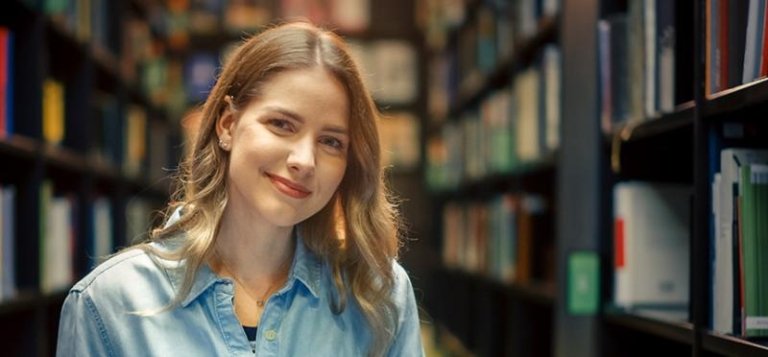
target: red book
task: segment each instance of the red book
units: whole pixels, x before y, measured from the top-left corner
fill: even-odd
[[[720,72],[719,90],[723,90],[728,88],[729,51],[728,46],[729,43],[728,39],[729,29],[729,0],[720,0],[720,14],[719,16],[720,24],[718,29],[719,31],[720,63],[719,74]],[[743,1],[741,0],[733,0],[736,1]]]
[[[763,38],[761,61],[759,77],[763,77],[768,76],[768,26],[765,25],[768,24],[768,4],[766,4],[763,10],[765,13],[763,27],[763,35],[762,40]]]
[[[8,28],[0,27],[0,138],[5,138],[7,135],[6,129],[7,105],[6,100],[9,89],[8,77],[8,56],[12,54],[8,51],[9,33]]]

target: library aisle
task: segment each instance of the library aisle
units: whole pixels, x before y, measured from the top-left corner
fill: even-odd
[[[196,115],[233,48],[244,39],[282,21],[302,18],[339,33],[347,42],[382,115],[379,130],[389,182],[405,222],[400,259],[415,289],[426,356],[646,356],[661,352],[676,356],[768,356],[768,119],[768,0],[4,0],[0,6],[0,160],[6,169],[0,170],[0,330],[8,356],[54,356],[61,306],[70,287],[112,253],[143,240],[163,219],[156,213],[172,199],[172,179],[196,132]]]

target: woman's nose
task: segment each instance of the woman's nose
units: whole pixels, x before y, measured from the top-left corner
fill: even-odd
[[[316,148],[314,144],[314,140],[303,138],[295,143],[287,159],[287,165],[291,171],[302,176],[313,176],[316,163],[315,156],[315,152]]]

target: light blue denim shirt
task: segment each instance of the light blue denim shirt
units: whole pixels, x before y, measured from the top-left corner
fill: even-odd
[[[234,312],[232,280],[218,276],[205,264],[196,275],[191,291],[178,308],[144,315],[136,312],[149,312],[165,307],[176,294],[182,280],[182,272],[177,263],[150,258],[143,250],[135,249],[118,254],[99,266],[74,286],[65,300],[61,315],[57,351],[57,356],[239,356],[254,355],[245,333]],[[356,304],[351,301],[343,312],[337,315],[332,312],[330,302],[335,291],[328,265],[305,247],[301,238],[297,238],[295,256],[287,283],[265,303],[256,338],[255,354],[259,356],[364,356],[371,337],[365,318]],[[397,311],[395,335],[387,352],[387,356],[423,356],[417,307],[411,283],[405,271],[397,262],[393,262],[395,277],[395,288],[392,295]],[[169,243],[151,243],[162,250]]]

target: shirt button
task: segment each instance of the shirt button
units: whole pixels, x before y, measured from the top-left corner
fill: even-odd
[[[265,331],[265,336],[266,340],[271,341],[273,341],[277,336],[277,332],[274,330],[270,330],[272,329]]]

